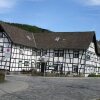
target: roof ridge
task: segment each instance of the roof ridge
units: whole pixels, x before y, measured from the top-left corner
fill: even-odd
[[[95,31],[70,31],[68,32],[50,32],[53,33],[95,33]]]

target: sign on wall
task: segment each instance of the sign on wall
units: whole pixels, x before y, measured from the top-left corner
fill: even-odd
[[[10,58],[11,52],[11,48],[5,48],[4,52],[5,50],[4,54],[5,52],[5,58]]]

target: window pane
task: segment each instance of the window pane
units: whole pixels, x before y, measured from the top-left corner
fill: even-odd
[[[2,32],[1,34],[0,32],[0,38],[4,37],[3,36]]]
[[[86,58],[86,60],[90,60],[90,55],[87,55]]]
[[[42,56],[46,55],[47,53],[47,51],[45,50],[43,51],[42,52]]]
[[[24,64],[24,66],[29,66],[29,61],[25,61]]]
[[[37,51],[37,56],[41,56],[41,51]]]
[[[58,50],[54,50],[54,55],[55,57],[59,57],[59,53]]]
[[[73,57],[75,58],[79,58],[79,51],[74,51]]]
[[[54,64],[54,71],[58,71],[58,64]]]
[[[63,57],[64,55],[64,50],[54,50],[55,57]]]
[[[22,61],[19,61],[19,66],[17,67],[22,67]]]
[[[63,50],[59,50],[59,57],[63,57],[64,55],[64,51]]]
[[[73,73],[78,73],[78,66],[77,65],[73,65]]]
[[[3,50],[3,46],[0,46],[0,51],[2,54]]]

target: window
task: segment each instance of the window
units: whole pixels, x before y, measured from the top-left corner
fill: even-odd
[[[19,53],[22,54],[23,54],[24,48],[23,46],[20,46],[20,49]]]
[[[79,58],[79,51],[74,51],[73,58]]]
[[[3,46],[0,46],[0,53],[4,52],[3,51]]]
[[[64,55],[64,50],[54,50],[55,57],[63,57]]]
[[[32,51],[32,55],[35,56],[36,55],[36,51]]]
[[[59,50],[59,56],[62,57],[64,56],[64,50]]]
[[[73,73],[78,73],[78,66],[77,65],[73,65],[72,70]]]
[[[54,64],[54,71],[58,71],[58,64]]]
[[[0,32],[0,38],[4,37],[3,36],[2,32],[1,34]]]
[[[39,62],[36,63],[36,68],[39,69],[40,69],[41,63]]]
[[[45,50],[43,51],[42,52],[42,56],[46,55],[47,53],[47,51]]]
[[[29,61],[25,61],[24,64],[24,66],[29,66]]]
[[[22,61],[19,61],[19,66],[17,67],[22,67]]]
[[[41,51],[37,51],[37,56],[41,56]]]
[[[23,49],[20,49],[20,50],[19,54],[23,54]]]
[[[97,61],[100,61],[100,57],[97,57]]]
[[[31,66],[32,68],[35,67],[35,63],[33,62],[31,62]]]
[[[86,60],[90,60],[90,55],[86,55]]]
[[[100,66],[98,69],[98,73],[100,73]]]
[[[59,64],[59,69],[61,75],[63,72],[63,64]]]
[[[54,53],[55,57],[59,57],[59,51],[58,50],[54,50]]]

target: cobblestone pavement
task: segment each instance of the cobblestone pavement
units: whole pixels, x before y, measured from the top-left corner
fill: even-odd
[[[16,76],[12,76],[8,77],[10,76],[6,77],[11,80],[26,82],[27,82],[29,86],[28,88],[24,90],[11,93],[6,92],[6,94],[0,96],[0,100],[97,100],[95,99],[100,98],[100,78],[62,78],[64,77],[58,78],[39,77],[25,76],[20,76],[14,75]]]

